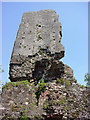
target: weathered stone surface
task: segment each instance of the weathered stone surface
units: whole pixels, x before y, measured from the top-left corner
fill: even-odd
[[[2,97],[1,102],[3,104],[1,104],[4,109],[3,108],[1,113],[2,114],[0,114],[3,119],[4,120],[10,119],[9,120],[12,118],[13,120],[17,119],[17,120],[21,118],[21,116],[25,117],[26,115],[30,117],[29,118],[34,120],[35,118],[35,116],[39,116],[43,115],[41,114],[43,109],[40,108],[40,106],[37,106],[37,101],[35,93],[35,88],[34,84],[31,84],[27,81],[21,81],[23,82],[19,82],[15,83],[16,82],[9,83],[5,86],[3,88],[2,95],[1,93],[0,97]],[[25,119],[24,117],[23,119]]]
[[[76,82],[74,81],[76,81],[73,75],[73,71],[68,65],[64,64],[64,71],[63,78],[68,80]]]
[[[79,84],[72,84],[70,81],[70,84],[66,84],[69,81],[63,81],[66,83],[62,85],[55,80],[53,82],[49,82],[45,84],[46,89],[44,90],[46,91],[41,91],[41,93],[39,97],[39,99],[37,99],[37,92],[39,88],[40,83],[39,82],[36,86],[34,83],[30,83],[26,81],[16,82],[7,83],[3,88],[1,95],[2,98],[0,102],[2,103],[0,108],[3,108],[0,114],[1,118],[4,118],[1,120],[18,120],[22,118],[25,119],[25,115],[27,118],[27,120],[50,120],[69,120],[67,119],[73,120],[77,119],[78,120],[88,120],[90,119],[89,112],[89,99],[90,99],[89,95],[89,91],[87,87],[80,87]]]
[[[32,56],[36,54],[39,50],[40,48],[42,49],[46,49],[51,52],[51,54],[59,53],[64,51],[64,49],[60,42],[61,42],[61,25],[58,20],[58,16],[55,11],[51,10],[42,10],[38,12],[34,12],[24,13],[22,19],[18,32],[14,47],[12,56],[24,55],[28,57],[29,55]]]
[[[10,67],[10,77],[11,81],[16,81],[16,79],[21,80],[28,78],[26,79],[32,79],[33,77],[34,72],[36,68],[35,68],[38,64],[40,67],[38,68],[42,67],[43,70],[39,71],[41,72],[41,77],[45,67],[46,70],[51,63],[51,65],[53,64],[52,61],[58,60],[64,57],[64,48],[62,44],[61,43],[61,39],[62,35],[61,30],[61,23],[59,23],[58,18],[58,16],[55,11],[51,10],[42,10],[38,12],[34,12],[24,13],[22,19],[18,32],[14,46],[11,58]]]
[[[7,85],[3,86],[2,92],[0,96],[0,119],[3,120],[89,120],[90,118],[89,114],[90,98],[90,89],[86,87],[84,87],[78,84],[73,75],[73,71],[69,66],[64,64],[60,59],[65,56],[64,55],[64,48],[61,43],[62,32],[61,29],[61,24],[58,20],[58,16],[55,11],[51,10],[42,10],[38,12],[34,12],[24,13],[22,19],[14,45],[10,63],[10,71],[9,73],[11,82],[6,84]]]

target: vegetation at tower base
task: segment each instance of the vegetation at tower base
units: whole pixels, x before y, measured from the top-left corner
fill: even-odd
[[[72,82],[68,82],[70,83],[68,87],[64,84],[60,82],[61,83],[57,83],[57,81],[60,78],[56,78],[58,79],[51,82],[46,82],[44,92],[43,89],[40,89],[40,83],[38,82],[36,86],[34,83],[31,83],[26,80],[27,81],[10,82],[3,86],[3,89],[1,95],[2,111],[2,120],[10,119],[12,120],[12,119],[14,120],[14,118],[18,120],[19,119],[23,120],[23,119],[27,120],[29,119],[33,120],[40,119],[40,120],[44,119],[48,120],[47,119],[51,120],[52,119],[56,119],[56,120],[60,119],[62,120],[66,118],[69,119],[77,119],[75,118],[82,119],[89,119],[89,94],[90,94],[87,87],[80,87],[78,83]],[[39,94],[38,100],[37,98],[39,89],[41,90]],[[38,105],[37,103],[38,101]],[[66,83],[66,80],[65,81]]]
[[[0,119],[3,120],[70,120],[78,119],[84,120],[88,120],[90,119],[89,112],[90,90],[88,86],[87,87],[79,85],[75,79],[73,75],[73,71],[69,66],[64,64],[60,59],[65,56],[64,55],[64,48],[61,42],[62,33],[61,32],[61,24],[58,20],[58,16],[55,11],[51,10],[40,10],[42,11],[34,12],[24,13],[17,35],[13,50],[11,57],[10,65],[10,69],[9,73],[11,82],[5,83],[7,84],[3,86],[2,92],[0,96]]]

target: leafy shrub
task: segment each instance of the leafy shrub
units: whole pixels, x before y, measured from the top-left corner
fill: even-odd
[[[65,87],[68,87],[69,88],[71,84],[69,80],[65,80]]]
[[[61,79],[61,85],[64,85],[65,81],[64,79]]]
[[[62,79],[57,78],[56,83],[59,83],[60,85],[64,85],[65,81],[62,77]]]
[[[85,86],[80,84],[79,83],[79,87],[83,88]]]
[[[46,89],[45,84],[45,83],[39,83],[38,91],[36,92],[37,98],[38,99],[39,99],[41,92],[45,92]]]
[[[43,105],[43,109],[47,110],[48,108],[49,107],[54,105],[56,103],[54,101],[50,100],[49,101],[45,101]]]
[[[28,116],[21,116],[20,120],[30,120]]]
[[[57,77],[56,83],[57,83],[61,84],[61,80],[58,78]]]
[[[71,84],[71,82],[70,81],[63,78],[59,79],[60,78],[57,78],[56,83],[61,85],[65,85],[66,88],[69,88]]]
[[[43,106],[44,111],[45,110],[49,107],[49,103],[44,103]]]
[[[39,83],[37,81],[34,82],[35,86]]]
[[[36,93],[37,100],[38,100],[41,94],[41,92],[45,92],[46,88],[46,83],[44,81],[44,74],[41,79],[38,81],[41,83],[38,83],[38,89]]]
[[[34,115],[34,120],[40,120],[44,119],[41,117],[43,116],[38,115]],[[41,119],[41,118],[42,118],[42,119]]]

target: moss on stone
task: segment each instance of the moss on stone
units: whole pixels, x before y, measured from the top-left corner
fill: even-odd
[[[23,47],[26,48],[26,46]]]
[[[43,120],[44,118],[44,117],[37,114],[35,115],[34,116],[34,120]]]
[[[65,87],[68,88],[72,85],[71,84],[69,80],[65,80]]]
[[[68,99],[68,102],[74,102],[74,99]]]
[[[65,104],[66,100],[66,97],[62,97],[60,101],[61,104]]]
[[[56,83],[60,83],[61,85],[61,80],[58,78],[57,77]]]
[[[49,106],[49,103],[45,102],[44,101],[43,108],[45,110],[47,110]]]
[[[18,103],[14,103],[13,105],[12,103],[12,109],[11,107],[12,111],[17,111],[18,110],[20,106],[19,107]]]
[[[39,54],[42,55],[43,55],[43,51],[40,51]]]
[[[60,99],[59,101],[55,101],[54,103],[55,105],[59,105],[60,103]]]
[[[29,83],[28,80],[26,80],[24,81],[13,82],[9,82],[5,84],[2,88],[2,89],[6,88],[7,89],[11,89],[9,88],[13,87],[26,86],[29,85],[29,86],[33,86],[33,84]]]
[[[63,78],[59,79],[60,78],[57,78],[56,83],[58,84],[59,82],[59,85],[65,85],[65,87],[70,87],[71,86],[71,82],[70,81]]]
[[[82,88],[85,86],[80,84],[79,83],[79,87]]]
[[[64,109],[65,110],[70,110],[70,107],[69,106],[65,106]]]
[[[27,116],[26,111],[24,107],[22,107],[20,111],[21,116],[20,120],[29,120],[29,116]]]
[[[40,34],[39,33],[37,41],[41,40],[42,38]]]
[[[25,115],[22,115],[20,119],[21,120],[30,120],[29,116]]]

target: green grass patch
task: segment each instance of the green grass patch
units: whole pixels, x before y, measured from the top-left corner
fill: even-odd
[[[69,80],[65,80],[65,87],[68,88],[72,85],[71,84]]]
[[[79,83],[79,87],[82,88],[85,86],[80,84]]]
[[[74,102],[74,100],[72,99],[68,99],[68,102]]]
[[[6,88],[9,89],[12,87],[27,86],[27,85],[32,86],[34,85],[30,83],[29,84],[28,80],[23,81],[13,82],[9,82],[4,85],[3,85],[2,89]]]
[[[63,78],[59,79],[60,78],[57,78],[56,83],[60,85],[65,85],[65,87],[70,87],[71,83],[70,81]]]

